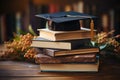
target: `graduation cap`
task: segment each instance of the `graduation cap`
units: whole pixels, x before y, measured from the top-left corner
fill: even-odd
[[[36,16],[47,20],[48,22],[48,29],[56,31],[67,31],[80,30],[80,24],[79,20],[92,19],[97,17],[86,14],[81,13],[72,11],[67,11],[69,12],[62,12],[47,14],[40,14],[36,15]]]

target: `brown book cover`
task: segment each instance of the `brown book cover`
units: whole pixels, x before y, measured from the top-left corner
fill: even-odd
[[[91,31],[92,30],[85,28],[81,28],[81,30],[69,31],[54,31],[47,29],[38,29],[39,33],[39,35],[42,39],[43,38],[53,41],[56,41],[69,40],[82,39],[91,38],[91,33],[90,35]],[[96,32],[94,29],[94,34],[96,34]]]
[[[90,54],[76,55],[67,56],[55,57],[51,57],[44,54],[39,54],[35,56],[35,62],[39,64],[44,63],[81,63],[79,62],[84,63],[91,63],[96,62],[96,53],[92,53]]]
[[[43,49],[44,53],[48,55],[53,57],[58,56],[72,55],[79,54],[85,54],[94,53],[98,53],[99,52],[99,48],[93,47],[88,47],[90,48],[85,47],[85,48],[76,49],[70,50],[65,50],[51,49]]]

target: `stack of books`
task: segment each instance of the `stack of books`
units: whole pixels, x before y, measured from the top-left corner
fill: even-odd
[[[91,40],[90,39],[90,30],[83,29],[75,31],[54,31],[47,29],[38,29],[39,33],[40,32],[38,37],[33,39],[32,42],[31,47],[33,47],[42,48],[43,52],[42,54],[38,54],[36,58],[36,62],[39,63],[40,63],[40,67],[41,71],[96,71],[94,72],[98,71],[99,61],[97,57],[96,56],[97,53],[99,53],[99,48],[93,47],[88,46]]]
[[[66,27],[66,30],[60,30],[60,28],[59,27],[59,31],[54,29],[54,30],[47,28],[44,29],[38,29],[39,33],[39,35],[38,37],[33,39],[32,42],[31,47],[34,47],[42,49],[42,53],[38,54],[36,57],[36,62],[40,64],[40,70],[43,71],[63,72],[98,72],[99,66],[99,57],[97,57],[97,53],[99,53],[99,48],[89,46],[88,44],[91,42],[91,29],[83,28],[82,28],[78,30],[72,30],[73,28],[68,30]],[[93,31],[94,35],[96,32],[94,29]]]

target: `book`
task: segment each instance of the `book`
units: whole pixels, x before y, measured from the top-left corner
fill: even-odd
[[[9,13],[11,14],[6,14],[6,21],[5,22],[6,26],[6,30],[7,40],[5,41],[8,41],[14,37],[13,33],[16,32],[16,22],[15,13]]]
[[[67,63],[57,64],[48,64],[50,63],[46,64],[40,64],[40,68],[41,72],[98,72],[99,68],[99,59],[95,62],[97,63],[69,63],[65,64]]]
[[[0,18],[0,43],[2,43],[7,40],[6,29],[6,15],[2,15]]]
[[[49,6],[49,13],[52,13],[59,12],[59,5],[52,3],[50,3]]]
[[[72,55],[79,54],[85,54],[94,53],[98,53],[99,52],[99,48],[91,47],[87,48],[83,48],[71,50],[65,50],[51,49],[43,49],[44,53],[48,55],[53,57],[60,56]]]
[[[90,29],[82,28],[80,29],[82,30],[70,31],[54,31],[47,29],[38,29],[39,33],[39,36],[46,39],[53,41],[58,41],[65,40],[69,40],[80,39],[91,38],[91,33],[90,35],[91,30]],[[96,32],[94,29],[94,34],[96,34]]]
[[[37,47],[42,48],[46,48],[59,49],[66,49],[70,50],[80,48],[80,47],[84,47],[84,46],[89,44],[90,40],[91,39],[82,39],[72,40],[58,41],[52,41],[39,37],[35,38],[32,40],[31,48],[32,47]]]
[[[92,63],[96,62],[96,53],[90,53],[90,54],[76,55],[63,56],[57,57],[52,57],[45,54],[39,54],[35,56],[35,62],[39,64],[43,64],[50,63],[48,64],[55,63],[53,64],[60,63]]]

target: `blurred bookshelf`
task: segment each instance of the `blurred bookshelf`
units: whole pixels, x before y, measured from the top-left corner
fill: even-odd
[[[51,13],[65,11],[76,11],[78,12],[90,14],[98,17],[95,24],[95,28],[99,31],[98,32],[102,31],[106,31],[107,32],[113,29],[115,29],[115,35],[120,34],[120,14],[120,4],[118,0],[98,0],[100,1],[92,0],[56,0],[0,0],[0,43],[4,42],[2,41],[7,41],[11,39],[13,36],[13,32],[17,33],[19,28],[26,32],[28,31],[28,26],[31,25],[35,32],[38,34],[37,29],[40,28],[44,28],[45,26],[46,20],[45,20],[35,17],[36,14],[47,13]],[[89,21],[81,21],[83,27],[89,27]]]

